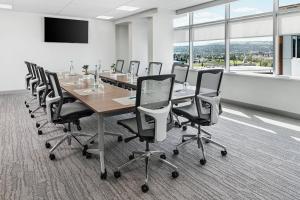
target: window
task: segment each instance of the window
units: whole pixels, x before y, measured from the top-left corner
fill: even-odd
[[[173,60],[174,62],[178,62],[188,64],[189,62],[189,44],[185,42],[183,43],[175,43],[174,46]]]
[[[256,37],[254,38],[231,39],[230,44],[230,71],[247,72],[247,73],[251,72],[258,73],[271,74],[273,71],[273,37]]]
[[[219,6],[217,6],[200,10],[198,11],[193,12],[193,22],[194,24],[198,24],[208,22],[223,20],[225,19],[225,6],[223,5]]]
[[[279,5],[280,7],[285,6],[287,6],[295,4],[300,4],[300,0],[279,0]]]
[[[224,40],[214,40],[212,41],[207,41],[193,42],[193,67],[196,68],[209,68],[220,67],[224,68],[225,66],[225,44]]]
[[[259,14],[273,11],[273,0],[237,0],[239,1],[235,1],[230,4],[231,14],[230,13],[231,18],[241,17],[251,15]]]

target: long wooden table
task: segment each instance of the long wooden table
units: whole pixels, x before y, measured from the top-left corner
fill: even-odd
[[[98,149],[88,149],[87,152],[95,154],[99,154],[100,158],[100,163],[101,179],[106,179],[107,175],[106,168],[105,169],[104,138],[105,130],[104,117],[126,113],[134,111],[135,105],[135,100],[130,104],[123,104],[116,101],[116,99],[125,98],[131,98],[132,96],[131,91],[112,85],[105,83],[101,83],[100,87],[96,88],[93,84],[94,84],[94,80],[85,78],[80,75],[70,76],[64,75],[61,77],[59,77],[60,84],[63,89],[71,95],[80,101],[91,109],[97,114],[98,122],[98,134]],[[179,90],[175,87],[172,98],[172,100],[176,100],[191,97],[195,95],[195,91],[191,89],[183,90]]]

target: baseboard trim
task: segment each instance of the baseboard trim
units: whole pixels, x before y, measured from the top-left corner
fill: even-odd
[[[289,112],[275,109],[262,106],[246,103],[232,100],[226,99],[222,99],[222,102],[239,106],[243,107],[248,108],[259,111],[262,111],[279,115],[287,117],[292,118],[299,120],[300,118],[300,114],[294,113]]]
[[[24,89],[23,89],[21,90],[12,90],[4,91],[0,91],[0,95],[15,94],[25,93],[29,91]]]

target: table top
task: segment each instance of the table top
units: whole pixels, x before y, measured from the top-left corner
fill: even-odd
[[[95,88],[93,84],[95,80],[85,78],[79,74],[75,76],[69,76],[59,77],[60,84],[63,89],[70,94],[93,110],[95,112],[105,114],[117,112],[119,113],[129,111],[134,108],[134,104],[130,105],[123,105],[113,100],[115,99],[130,96],[130,91],[108,84],[104,83],[101,84],[101,87]],[[83,95],[81,94],[84,90],[88,90],[87,95]]]
[[[106,83],[100,82],[98,87],[94,86],[94,79],[90,76],[76,75],[72,76],[63,74],[63,75],[59,77],[60,84],[63,89],[86,105],[90,108],[95,112],[105,114],[124,113],[129,112],[133,110],[135,105],[135,92],[115,86]],[[175,84],[172,97],[172,100],[177,100],[189,98],[193,97],[195,94],[195,87],[190,85],[187,89],[183,89],[182,84]],[[105,76],[109,76],[113,79],[122,83],[128,81],[127,75],[111,75],[110,76],[108,72]],[[209,94],[213,93],[213,90],[202,88],[201,93],[210,95]],[[129,84],[135,84],[136,87],[136,83],[132,82]]]

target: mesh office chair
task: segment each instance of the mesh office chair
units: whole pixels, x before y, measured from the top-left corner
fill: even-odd
[[[177,167],[165,160],[166,157],[163,151],[150,151],[149,143],[160,142],[166,139],[167,133],[167,129],[169,129],[171,124],[170,117],[171,99],[175,75],[162,75],[160,76],[155,76],[139,77],[137,83],[136,110],[136,117],[118,121],[118,123],[137,136],[131,138],[139,137],[141,142],[146,141],[146,147],[145,151],[135,151],[129,157],[130,161],[121,166],[114,172],[114,176],[118,179],[121,175],[121,169],[140,159],[145,159],[146,171],[146,175],[145,182],[141,188],[143,192],[147,192],[149,189],[148,184],[148,169],[150,157],[156,155],[160,155],[159,159],[173,169],[172,177],[177,179],[178,175]],[[138,157],[134,158],[136,154]]]
[[[48,94],[52,91],[50,86],[47,80],[45,72],[43,67],[39,67],[40,85],[39,87],[41,88],[40,92],[38,92],[39,107],[44,109],[45,113],[46,111],[46,98]],[[43,119],[36,121],[36,126],[38,129],[38,135],[39,135],[43,134],[42,129],[43,127],[49,123],[50,123],[47,119]],[[76,101],[76,99],[65,92],[63,92],[63,103],[71,103]],[[81,130],[81,128],[78,121],[77,125],[77,129],[80,130]],[[67,130],[65,127],[64,131],[67,132]]]
[[[130,61],[129,69],[129,73],[131,73],[135,75],[136,76],[138,76],[139,71],[140,61]]]
[[[41,73],[42,67],[37,66],[36,68],[36,72],[37,80],[38,80],[36,84],[36,90],[37,107],[34,109],[33,110],[29,109],[29,113],[31,113],[31,118],[35,118],[35,117],[34,113],[38,111],[39,109],[43,108],[42,104],[41,100],[42,102],[42,95],[46,88],[46,84],[43,81],[41,77]]]
[[[67,140],[69,145],[71,145],[71,139],[75,139],[83,148],[83,144],[79,141],[77,137],[83,136],[84,137],[92,137],[94,136],[89,134],[77,133],[71,132],[71,123],[77,125],[80,118],[91,116],[94,112],[87,107],[81,103],[77,102],[69,103],[64,104],[63,95],[58,79],[57,74],[50,72],[46,72],[52,89],[52,92],[48,94],[46,99],[47,115],[48,120],[56,124],[68,124],[68,131],[63,135],[54,137],[47,140],[45,144],[46,148],[51,148],[51,144],[49,142],[53,140],[60,139],[53,147],[50,151],[49,158],[54,161],[55,157],[53,151],[65,141]]]
[[[122,73],[123,68],[124,64],[124,60],[117,60],[116,63],[115,71],[118,73]]]
[[[30,62],[25,61],[25,62],[28,72],[25,77],[25,85],[26,89],[30,91],[30,79],[31,81],[34,77],[31,64]],[[33,98],[26,98],[24,102],[25,105],[28,109],[30,105],[29,104],[35,99]],[[30,97],[32,96],[31,94]]]
[[[149,65],[147,69],[147,75],[149,76],[156,75],[160,75],[162,67],[162,63],[160,62],[149,62]]]
[[[172,71],[171,73],[176,75],[175,78],[175,83],[183,83],[187,81],[188,73],[189,75],[189,70],[190,66],[185,64],[178,63],[174,63],[172,67]]]
[[[29,86],[29,82],[33,75],[32,76],[32,72],[31,67],[29,62],[25,61],[25,64],[27,67],[28,72],[25,77],[25,86],[27,90],[30,90]]]
[[[36,65],[32,63],[29,63],[29,64],[31,71],[32,75],[29,81],[29,86],[30,94],[31,98],[30,99],[26,99],[25,102],[24,101],[26,107],[29,108],[31,104],[32,104],[35,99],[36,101],[36,95],[35,91],[36,85],[38,81],[37,77],[36,76]]]
[[[197,140],[198,148],[201,148],[203,157],[200,161],[200,164],[204,165],[206,162],[205,153],[203,143],[203,141],[212,143],[222,148],[221,153],[224,157],[227,153],[226,147],[212,140],[211,139],[211,134],[201,129],[201,126],[211,126],[217,123],[219,115],[221,114],[220,99],[220,87],[223,75],[223,69],[214,69],[210,70],[202,70],[198,72],[197,84],[193,103],[182,107],[173,108],[173,112],[179,116],[183,117],[189,120],[190,123],[193,124],[192,127],[197,128],[198,131],[196,135],[182,135],[182,143],[176,146],[174,153],[175,155],[179,154],[178,147],[182,146],[189,143],[194,140]],[[208,136],[201,136],[203,132]],[[183,130],[187,130],[184,127]]]
[[[189,70],[190,66],[185,64],[179,63],[173,63],[171,74],[175,74],[175,83],[182,84],[184,84],[187,80],[189,72]],[[193,99],[190,98],[186,98],[188,99],[182,99],[174,101],[173,102],[174,105],[179,106],[180,104],[189,102]],[[173,113],[173,115],[175,118],[175,126],[180,127],[186,123],[187,122],[180,122],[180,121],[177,115]]]

